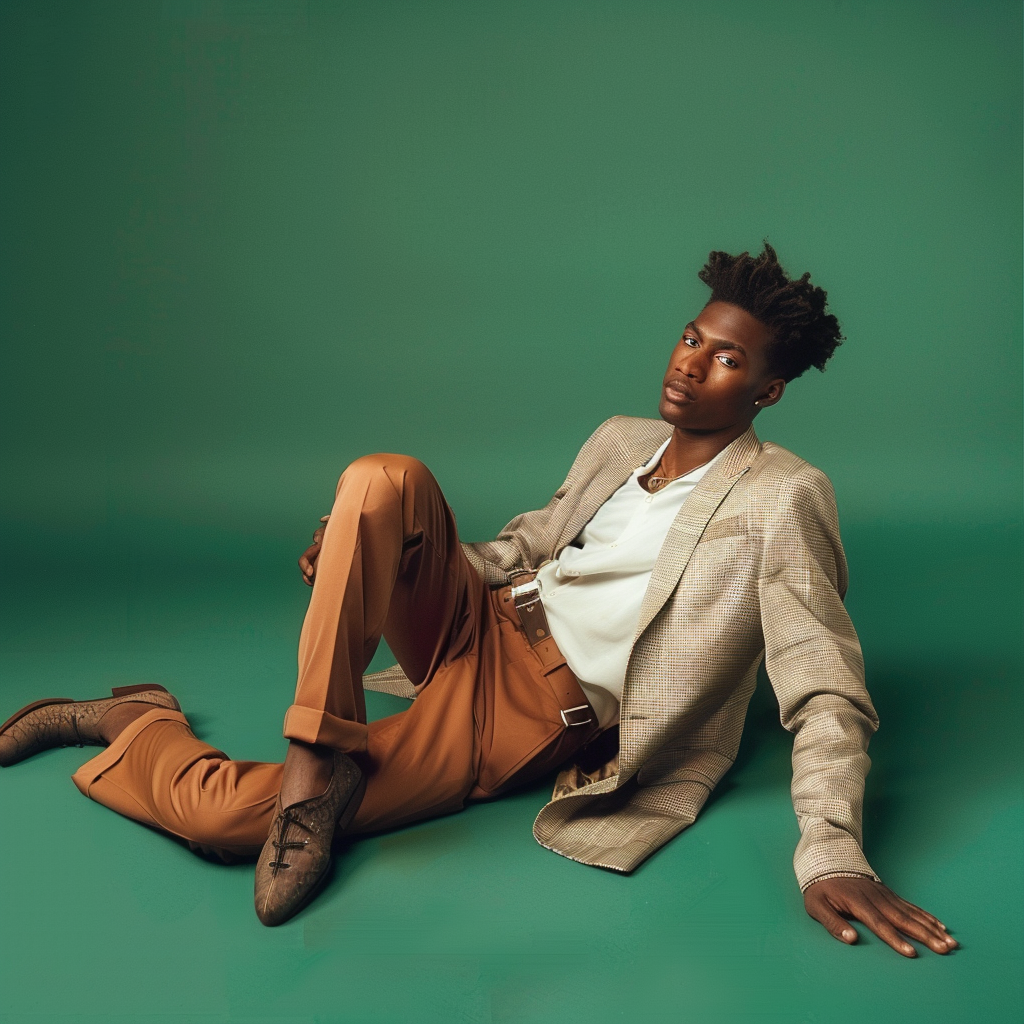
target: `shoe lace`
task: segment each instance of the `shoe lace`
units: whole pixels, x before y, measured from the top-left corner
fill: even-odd
[[[289,825],[295,825],[312,834],[312,829],[293,814],[290,808],[284,810],[281,814],[277,840],[272,840],[272,844],[277,850],[296,849],[304,848],[308,843],[308,839],[288,841],[284,840],[286,830]],[[277,859],[269,862],[269,866],[275,869],[286,869],[290,867],[289,863],[281,860],[279,854]]]

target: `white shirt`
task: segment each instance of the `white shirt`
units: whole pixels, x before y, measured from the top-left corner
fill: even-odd
[[[596,712],[603,729],[617,722],[626,668],[641,607],[652,569],[671,525],[687,496],[717,458],[649,493],[639,484],[639,477],[653,470],[668,445],[667,439],[647,464],[635,470],[601,507],[580,534],[560,552],[558,558],[540,567],[536,578],[552,636]]]

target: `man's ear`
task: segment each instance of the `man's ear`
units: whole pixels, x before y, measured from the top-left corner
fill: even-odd
[[[783,396],[786,386],[786,381],[780,378],[770,382],[766,387],[762,389],[755,402],[758,407],[763,408],[776,404]]]

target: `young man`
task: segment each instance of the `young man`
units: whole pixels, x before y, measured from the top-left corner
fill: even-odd
[[[9,765],[45,747],[79,742],[109,745],[73,776],[81,792],[113,809],[185,839],[194,849],[226,858],[257,854],[255,908],[264,924],[278,924],[306,905],[327,875],[333,838],[449,813],[565,766],[533,829],[540,844],[577,861],[627,872],[688,825],[732,763],[762,656],[779,701],[782,723],[794,736],[792,797],[802,833],[794,863],[808,912],[844,943],[857,940],[845,918],[859,919],[904,956],[917,955],[903,934],[942,954],[957,946],[940,922],[882,886],[861,851],[861,808],[869,739],[878,722],[864,683],[860,644],[842,603],[847,577],[832,488],[824,474],[781,447],[758,441],[751,421],[811,365],[822,369],[842,337],[821,288],[787,277],[768,243],[758,257],[713,252],[700,274],[712,296],[673,350],[662,385],[658,420],[614,416],[593,433],[547,507],[517,516],[492,543],[461,545],[452,514],[427,467],[405,456],[382,454],[359,458],[340,477],[334,509],[299,562],[312,596],[300,638],[298,685],[283,730],[290,743],[284,765],[234,761],[194,737],[174,698],[160,688],[135,687],[95,701],[43,700],[23,709],[0,728],[0,764]],[[366,683],[417,697],[409,710],[366,725],[362,677],[383,633],[399,665]]]

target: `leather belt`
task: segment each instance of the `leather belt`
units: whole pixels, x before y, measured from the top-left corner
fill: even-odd
[[[544,676],[560,708],[561,719],[567,728],[596,724],[596,716],[576,678],[568,668],[566,661],[552,638],[546,614],[540,596],[539,585],[535,582],[536,572],[528,570],[513,570],[508,574],[513,583],[502,600],[513,604],[531,649],[540,661]],[[565,673],[555,673],[562,665],[568,669]]]
[[[509,574],[512,580],[511,597],[531,647],[535,646],[551,636],[545,610],[541,601],[539,585],[536,581],[536,572],[518,570]]]

